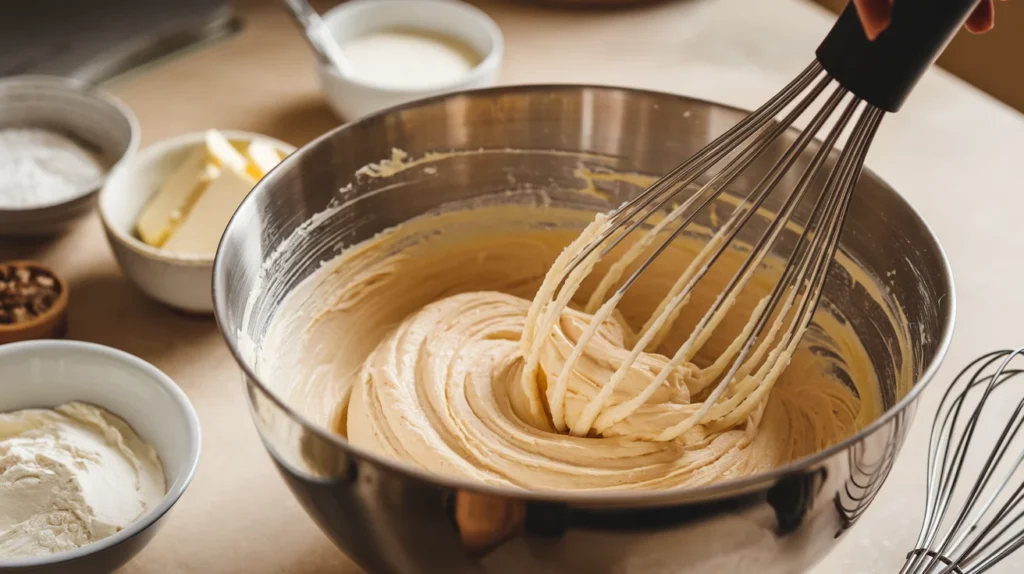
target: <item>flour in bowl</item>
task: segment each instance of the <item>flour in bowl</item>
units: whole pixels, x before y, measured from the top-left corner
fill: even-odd
[[[70,138],[52,131],[36,128],[0,128],[0,209],[23,209],[55,204],[78,196],[97,186],[105,172],[104,167],[92,153]]]
[[[74,402],[51,409],[30,409],[0,414],[0,559],[48,555],[71,550],[113,535],[130,525],[161,502],[167,490],[162,464],[155,450],[138,436],[126,422],[103,409],[89,404]]]

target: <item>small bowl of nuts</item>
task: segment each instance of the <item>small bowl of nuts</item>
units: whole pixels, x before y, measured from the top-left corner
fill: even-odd
[[[0,344],[33,339],[50,339],[63,337],[66,329],[66,315],[68,296],[67,284],[52,271],[43,265],[30,261],[0,262]]]

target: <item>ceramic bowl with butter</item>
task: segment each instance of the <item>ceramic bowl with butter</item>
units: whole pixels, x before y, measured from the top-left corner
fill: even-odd
[[[15,550],[6,558],[2,553],[11,550],[5,543],[30,538],[37,527],[31,520],[25,520],[27,494],[24,488],[0,489],[0,496],[20,497],[7,506],[0,497],[0,574],[105,574],[114,571],[143,549],[157,533],[168,513],[189,485],[197,468],[201,445],[198,417],[184,392],[165,374],[149,363],[116,349],[85,342],[42,340],[0,345],[0,413],[11,416],[29,409],[46,411],[71,403],[82,404],[105,411],[125,424],[158,463],[151,467],[161,470],[160,490],[151,493],[150,503],[142,507],[142,513],[123,526],[100,534],[91,542],[54,553],[29,555]],[[94,480],[85,482],[86,495],[104,490],[108,496],[95,506],[102,508],[126,490],[110,487],[125,484],[115,481],[121,466],[104,464],[104,459],[88,456],[76,467],[87,468]],[[36,512],[49,514],[62,512],[65,502],[53,498],[52,504],[40,505]],[[62,538],[59,527],[50,523],[54,536],[42,538],[44,546]],[[13,430],[9,425],[0,430],[0,441],[9,440]],[[19,520],[23,528],[15,533],[7,522]],[[52,497],[60,489],[54,488],[36,495]],[[31,448],[23,442],[17,446],[23,451]],[[103,520],[102,510],[96,508],[97,518]],[[122,437],[130,434],[121,427]],[[87,450],[96,444],[86,442]],[[127,438],[123,444],[132,446]]]
[[[212,312],[211,283],[214,255],[224,228],[240,202],[265,172],[295,149],[285,142],[250,132],[226,130],[209,130],[168,139],[143,149],[130,161],[119,166],[109,176],[99,196],[99,212],[109,243],[124,274],[146,294],[159,302],[188,313],[206,314]],[[211,144],[211,131],[218,135],[215,142]],[[262,149],[262,154],[251,150]]]
[[[131,110],[118,99],[102,90],[70,79],[45,76],[14,76],[0,80],[0,179],[0,236],[45,236],[61,233],[77,221],[93,212],[98,192],[107,173],[133,154],[138,145],[140,134],[139,123]],[[59,141],[44,145],[39,139],[40,134]],[[76,157],[88,157],[87,166],[77,165]],[[69,158],[67,147],[78,148]],[[92,164],[94,173],[82,172]],[[64,145],[54,149],[61,139]]]
[[[352,120],[383,109],[421,98],[451,92],[492,86],[496,83],[503,57],[504,41],[499,26],[480,9],[462,2],[447,0],[355,0],[338,5],[323,15],[323,20],[331,35],[340,46],[352,69],[350,73],[343,74],[324,62],[317,62],[317,75],[331,107],[343,119]]]

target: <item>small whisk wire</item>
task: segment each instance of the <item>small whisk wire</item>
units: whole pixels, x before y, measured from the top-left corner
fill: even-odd
[[[1024,372],[1024,348],[989,353],[975,360],[960,372],[942,397],[930,435],[925,512],[915,549],[909,554],[900,574],[981,574],[1024,545],[1024,510],[1020,507],[1024,499],[1024,442],[1020,432],[1024,422],[1024,393],[1015,377]],[[977,435],[980,420],[994,420],[1006,405],[1014,405],[995,441]],[[976,468],[967,462],[972,452],[985,458]],[[996,393],[1000,393],[999,400],[992,400]]]

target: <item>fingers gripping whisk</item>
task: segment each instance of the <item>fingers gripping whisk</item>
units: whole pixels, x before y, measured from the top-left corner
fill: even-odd
[[[681,369],[689,369],[689,393],[699,399],[687,405],[651,439],[665,441],[680,439],[697,425],[728,427],[759,416],[770,390],[812,320],[869,145],[885,112],[850,94],[815,62],[768,102],[612,214],[598,219],[557,259],[540,290],[551,297],[537,297],[530,310],[526,329],[534,335],[551,334],[582,284],[614,248],[617,255],[600,277],[581,310],[591,316],[555,379],[545,383],[550,419],[557,430],[578,436],[599,435],[636,412]],[[673,243],[687,236],[700,235],[701,222],[723,205],[729,206],[724,221],[705,235],[706,242],[666,291],[663,298],[637,332],[625,358],[571,422],[566,418],[566,388],[585,351],[618,308],[629,290]],[[624,398],[620,386],[644,354],[662,351],[666,336],[714,265],[730,252],[745,255],[683,343],[665,354],[668,359],[642,389]],[[696,371],[693,363],[769,256],[777,257],[780,251],[787,252],[776,283],[759,300],[737,336]],[[798,121],[806,121],[806,127],[746,193],[736,193],[737,182],[750,178],[752,166],[771,149],[777,149],[784,133]],[[524,349],[523,390],[529,395],[542,393],[533,382],[537,374],[542,336],[524,336],[535,344]],[[794,214],[810,205],[809,214],[799,223]],[[804,163],[797,178],[789,177],[799,163]],[[764,223],[768,205],[777,206]],[[783,241],[786,230],[798,240]],[[815,150],[812,146],[817,136],[824,136]],[[832,152],[842,145],[837,157]]]

